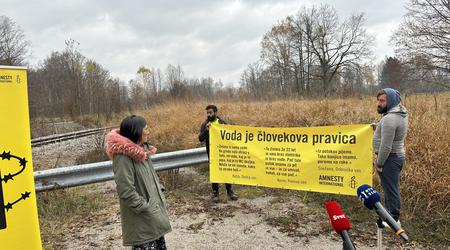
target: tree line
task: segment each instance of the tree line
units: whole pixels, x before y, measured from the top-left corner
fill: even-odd
[[[191,98],[214,98],[218,95],[223,96],[229,96],[233,94],[234,90],[230,88],[225,88],[220,81],[215,81],[212,77],[188,78],[180,65],[175,66],[170,64],[163,70],[156,68],[142,66],[137,69],[135,77],[128,82],[112,77],[109,71],[96,61],[81,54],[78,41],[70,39],[65,42],[65,48],[61,51],[54,51],[36,66],[28,67],[28,80],[29,108],[31,118],[40,117],[57,117],[66,115],[75,116],[95,114],[109,118],[115,113],[140,109],[146,109],[155,104],[168,99]],[[22,66],[27,64],[26,59],[29,54],[30,42],[26,40],[23,30],[10,18],[0,15],[0,65]]]
[[[261,56],[259,61],[250,64],[241,77],[241,85],[250,93],[258,97],[262,97],[270,92],[275,95],[288,96],[328,96],[337,91],[345,91],[349,88],[360,88],[365,84],[371,84],[374,80],[370,73],[370,67],[364,64],[364,59],[371,55],[371,37],[365,32],[363,14],[355,14],[344,20],[340,21],[337,11],[329,5],[323,5],[319,7],[303,8],[296,15],[287,17],[276,24],[265,34],[261,42]]]
[[[396,56],[395,60],[387,60],[386,63],[396,64],[397,69],[396,73],[398,78],[397,84],[401,88],[418,92],[450,90],[450,0],[410,0],[406,7],[408,11],[391,39],[395,46],[395,52]]]
[[[222,87],[222,83],[214,81],[211,77],[199,78],[186,78],[182,67],[169,64],[165,70],[141,66],[137,69],[135,77],[127,83],[111,76],[109,71],[93,60],[86,57],[79,52],[78,43],[73,40],[67,40],[65,49],[60,52],[53,52],[36,67],[30,68],[28,72],[30,113],[32,117],[47,116],[55,117],[64,115],[77,116],[91,114],[101,115],[109,119],[115,113],[140,109],[147,109],[156,104],[168,99],[193,98],[213,98]]]
[[[266,98],[271,96],[300,96],[304,97],[345,96],[372,93],[381,87],[393,87],[405,92],[427,92],[444,91],[450,88],[450,9],[449,1],[439,0],[411,0],[408,6],[408,13],[392,36],[391,41],[395,44],[396,55],[385,59],[377,65],[373,61],[372,42],[374,38],[368,35],[364,26],[365,20],[363,13],[356,13],[345,19],[340,19],[335,9],[329,5],[313,6],[309,8],[304,7],[294,15],[285,18],[276,24],[263,36],[259,60],[248,65],[242,74],[240,82],[241,86],[248,94],[258,98]]]

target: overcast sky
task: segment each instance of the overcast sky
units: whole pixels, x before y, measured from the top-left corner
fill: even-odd
[[[375,64],[386,56],[393,55],[393,49],[389,43],[391,32],[396,28],[405,12],[406,0],[374,0],[270,1],[266,0],[226,1],[203,0],[193,1],[120,1],[66,0],[50,1],[46,0],[32,1],[0,0],[0,14],[10,17],[24,30],[26,37],[31,43],[32,56],[28,59],[32,66],[46,58],[53,51],[62,51],[65,46],[64,41],[70,38],[79,42],[81,52],[84,56],[93,59],[110,71],[112,76],[118,77],[127,82],[134,77],[139,66],[160,68],[164,70],[168,64],[181,65],[187,77],[201,77],[210,76],[227,84],[238,85],[239,77],[248,64],[257,61],[260,55],[260,42],[263,35],[278,21],[297,12],[302,7],[327,3],[336,8],[341,19],[345,18],[356,12],[365,12],[367,32],[375,37],[374,44]]]

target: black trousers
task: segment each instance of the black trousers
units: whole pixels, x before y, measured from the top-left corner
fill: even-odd
[[[164,250],[168,249],[166,247],[164,235],[158,239],[151,242],[145,243],[141,245],[134,246],[133,245],[132,250]]]
[[[219,184],[217,183],[212,183],[212,189],[214,193],[215,191],[215,193],[219,191]],[[232,184],[225,183],[227,184],[225,184],[227,192],[231,191],[232,189]]]
[[[214,193],[220,192],[219,191],[219,184],[217,183],[212,183],[212,189]],[[227,192],[231,191],[232,189],[232,185],[227,183],[225,184]],[[209,162],[209,147],[207,147],[208,160]]]

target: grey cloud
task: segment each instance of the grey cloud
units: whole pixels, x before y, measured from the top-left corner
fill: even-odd
[[[0,0],[3,15],[9,16],[23,28],[27,37],[32,43],[33,57],[30,61],[34,63],[45,58],[53,51],[64,49],[64,39],[72,38],[78,41],[83,54],[97,61],[110,70],[112,75],[120,77],[126,82],[133,76],[140,65],[164,69],[169,64],[180,64],[189,76],[211,76],[224,82],[237,83],[241,72],[245,69],[246,65],[253,62],[259,58],[261,37],[279,20],[296,13],[302,5],[321,4],[316,1],[297,1],[293,0],[273,1],[268,0],[222,1],[142,1],[44,1],[28,1],[18,5],[16,0]],[[366,12],[367,32],[373,32],[379,42],[375,49],[377,54],[381,54],[390,48],[386,43],[384,27],[390,27],[399,21],[404,13],[404,1],[391,1],[325,0],[321,3],[327,3],[335,7],[342,18],[354,12]]]

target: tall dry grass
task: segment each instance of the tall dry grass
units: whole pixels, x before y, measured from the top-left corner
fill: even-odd
[[[431,95],[419,95],[409,96],[403,101],[409,112],[409,129],[405,144],[406,148],[406,162],[402,171],[401,190],[403,204],[402,213],[403,220],[408,221],[418,227],[433,227],[433,232],[437,234],[437,239],[450,235],[450,128],[449,124],[450,116],[450,93],[435,96]],[[273,127],[298,127],[349,124],[366,124],[378,121],[380,117],[376,112],[375,97],[365,97],[358,99],[337,99],[316,101],[308,100],[284,100],[267,102],[259,101],[222,102],[215,103],[219,108],[219,115],[231,124]],[[164,103],[149,110],[136,113],[144,116],[147,120],[151,129],[151,142],[163,151],[191,148],[200,146],[197,137],[200,125],[205,119],[205,107],[208,103],[204,101],[190,102],[180,102]],[[378,188],[378,178],[374,175],[374,180]]]
[[[371,123],[377,118],[376,111],[374,113],[369,99],[349,99],[347,100],[307,101],[296,101],[292,100],[268,102],[259,102],[255,101],[251,102],[227,102],[215,103],[219,108],[219,115],[229,123],[234,124],[253,126],[280,127],[293,127],[316,126],[340,124],[352,124]],[[151,131],[151,141],[155,144],[171,150],[183,148],[195,147],[200,145],[197,138],[200,125],[205,119],[205,106],[209,103],[200,101],[198,102],[182,102],[166,103],[146,111],[136,112],[146,118],[149,124]]]

